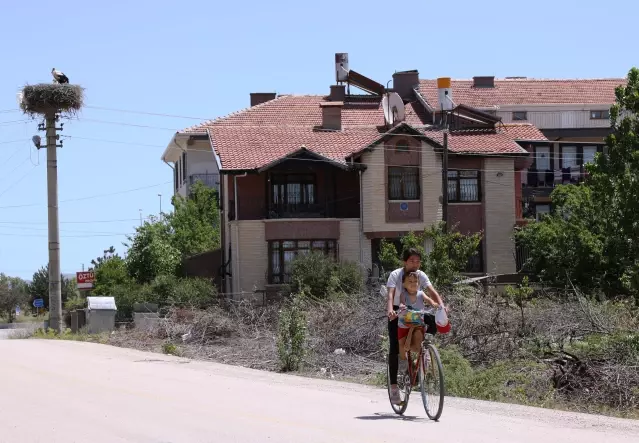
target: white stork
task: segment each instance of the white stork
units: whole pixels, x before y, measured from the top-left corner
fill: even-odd
[[[60,84],[68,84],[69,80],[67,76],[63,73],[53,68],[51,72],[54,79],[54,82]]]

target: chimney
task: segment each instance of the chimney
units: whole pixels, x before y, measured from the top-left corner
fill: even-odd
[[[413,89],[419,85],[419,75],[418,70],[411,70],[407,71],[394,72],[393,76],[393,88],[394,92],[398,93],[402,99],[407,99],[409,100],[414,98]]]
[[[323,102],[319,104],[322,110],[322,129],[340,130],[342,129],[341,124],[341,112],[343,104],[343,101],[333,101],[329,102]]]
[[[474,76],[473,79],[473,86],[477,88],[494,88],[495,86],[494,81],[495,77],[493,76]]]
[[[331,85],[330,88],[329,100],[332,101],[344,101],[345,99],[346,93],[346,89],[345,85]]]
[[[276,93],[250,93],[250,106],[252,107],[265,102],[272,100],[276,98]]]

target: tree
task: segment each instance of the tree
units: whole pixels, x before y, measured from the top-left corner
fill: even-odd
[[[6,317],[8,322],[13,323],[15,316],[15,311],[16,307],[24,306],[28,302],[29,298],[27,283],[23,280],[19,278],[6,276],[4,273],[0,273],[0,314]]]
[[[132,279],[127,272],[127,265],[125,260],[117,254],[112,247],[109,251],[110,256],[99,257],[91,263],[94,264],[95,285],[92,293],[96,295],[102,295],[109,296],[114,287],[118,285],[123,285],[133,283]]]
[[[402,250],[415,247],[423,255],[421,269],[426,273],[436,286],[441,287],[450,286],[456,280],[466,268],[469,261],[478,251],[479,244],[481,240],[481,234],[464,235],[451,229],[444,233],[444,221],[425,229],[422,233],[411,232],[401,238]],[[385,269],[389,272],[401,266],[401,252],[390,242],[382,239],[380,251],[380,260]],[[431,245],[431,251],[426,255],[424,246],[428,240]]]
[[[180,252],[174,245],[172,229],[166,218],[158,220],[152,217],[151,221],[147,221],[141,226],[136,228],[136,233],[128,238],[130,243],[126,260],[126,267],[128,274],[137,282],[142,284],[151,282],[156,277],[162,275],[176,275],[180,269],[181,259]]]
[[[549,283],[563,286],[572,283],[593,289],[600,289],[609,295],[622,294],[633,294],[639,303],[639,244],[636,240],[639,236],[639,135],[639,70],[635,67],[629,71],[627,85],[616,88],[616,102],[610,109],[612,132],[606,139],[607,155],[596,154],[593,164],[586,165],[588,176],[583,184],[559,186],[551,195],[556,212],[537,223],[530,224],[517,234],[517,238],[529,251],[528,265]]]
[[[217,191],[204,185],[201,181],[197,181],[190,189],[188,199],[176,194],[172,200],[174,211],[166,217],[173,233],[172,238],[173,246],[180,251],[183,257],[187,257],[215,249],[220,247],[220,226],[218,196]]]
[[[49,301],[49,274],[48,263],[47,266],[41,268],[33,274],[32,281],[28,286],[28,292],[30,295],[30,302],[41,297],[43,300],[45,309],[48,309]],[[67,279],[61,273],[61,287],[62,301],[65,302],[70,297],[74,297],[77,287],[75,279]]]

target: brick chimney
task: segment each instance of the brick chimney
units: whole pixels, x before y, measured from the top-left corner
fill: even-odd
[[[337,130],[342,130],[341,119],[341,112],[343,105],[343,101],[333,101],[329,102],[323,102],[319,104],[322,110],[322,128],[326,129]]]
[[[265,102],[275,99],[277,94],[275,93],[250,93],[250,106],[252,107]]]
[[[344,85],[331,85],[330,88],[329,100],[332,101],[343,101],[345,100],[346,92],[346,86]]]
[[[414,97],[413,89],[419,85],[419,75],[418,70],[411,70],[407,71],[394,72],[393,76],[393,90],[403,99],[413,99]]]
[[[473,87],[480,88],[494,88],[495,86],[494,79],[496,78],[493,76],[474,76],[473,79]]]

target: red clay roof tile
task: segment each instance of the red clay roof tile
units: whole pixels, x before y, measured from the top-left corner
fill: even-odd
[[[286,95],[253,107],[186,129],[182,132],[207,132],[225,170],[243,170],[259,168],[297,151],[302,147],[343,164],[348,156],[361,151],[385,133],[383,112],[380,99],[376,97],[347,97],[342,110],[342,131],[331,131],[321,130],[322,114],[320,103],[329,101],[325,96],[305,95],[298,96]],[[485,132],[450,134],[449,145],[451,152],[479,154],[509,154],[525,152],[514,141],[513,137],[492,132]],[[430,122],[424,109],[417,101],[406,105],[406,123],[416,128],[425,128]],[[442,138],[441,132],[429,130],[427,135],[436,141]]]
[[[452,80],[452,100],[458,104],[463,104],[475,107],[491,107],[497,105],[557,104],[612,104],[615,100],[615,87],[626,84],[626,79],[620,78],[612,78],[610,79],[566,79],[562,80],[530,79],[495,79],[495,88],[479,87],[473,87],[473,80]],[[420,80],[419,91],[432,107],[438,104],[436,80]]]

